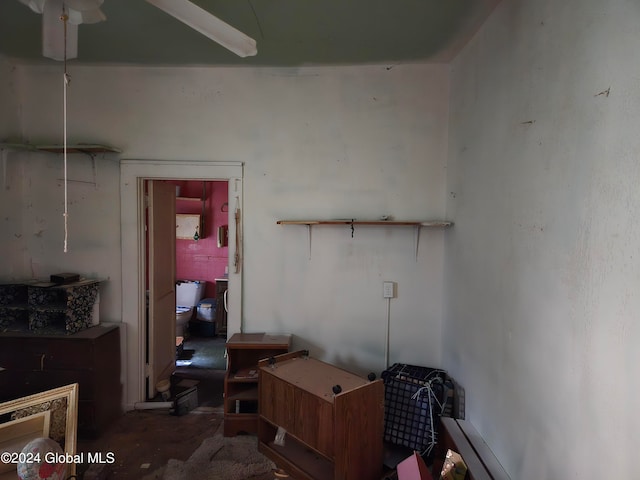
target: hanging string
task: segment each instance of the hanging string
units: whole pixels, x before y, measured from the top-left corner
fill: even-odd
[[[63,5],[63,10],[60,18],[63,23],[64,37],[64,55],[63,60],[64,68],[63,105],[63,132],[64,142],[63,146],[64,168],[64,211],[63,215],[64,219],[64,253],[68,253],[68,206],[67,173],[67,88],[70,82],[70,77],[67,72],[67,24],[68,16],[65,11]]]

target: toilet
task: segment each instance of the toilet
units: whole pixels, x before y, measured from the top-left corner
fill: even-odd
[[[206,282],[194,280],[178,280],[176,283],[176,337],[184,336],[185,330],[189,322],[193,316],[194,309],[198,304],[204,295]]]
[[[176,337],[183,336],[189,321],[191,320],[193,312],[193,307],[176,306]]]

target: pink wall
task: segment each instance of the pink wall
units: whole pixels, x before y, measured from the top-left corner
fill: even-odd
[[[204,207],[204,226],[203,233],[198,241],[183,239],[176,239],[176,279],[181,280],[207,280],[205,298],[215,298],[215,278],[223,277],[228,263],[228,246],[217,248],[217,230],[219,226],[228,224],[228,183],[223,181],[171,181],[170,183],[180,186],[180,195],[176,200],[176,213],[202,213],[203,203],[199,201],[187,200],[181,200],[181,197],[194,198],[205,198]]]

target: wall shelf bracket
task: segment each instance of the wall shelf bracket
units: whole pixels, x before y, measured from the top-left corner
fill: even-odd
[[[89,154],[92,160],[92,170],[93,174],[94,186],[97,190],[97,162],[95,154]]]
[[[2,163],[3,181],[4,189],[7,190],[9,189],[8,180],[7,166],[8,156],[8,150],[3,148],[2,150],[1,148]]]

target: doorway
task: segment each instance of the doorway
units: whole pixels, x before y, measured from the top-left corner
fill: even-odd
[[[224,344],[226,339],[228,306],[225,300],[227,296],[229,264],[228,223],[228,181],[201,181],[172,179],[164,181],[173,185],[176,190],[176,306],[176,367],[186,369],[225,369]]]
[[[227,204],[229,263],[227,304],[228,308],[227,323],[227,335],[242,331],[241,313],[242,257],[242,185],[243,167],[241,163],[225,162],[138,160],[121,160],[122,285],[124,334],[121,341],[124,382],[124,408],[133,409],[136,403],[146,399],[146,380],[150,365],[146,362],[145,287],[146,259],[144,221],[144,180],[176,180],[200,182],[205,181],[222,181],[228,184]]]

